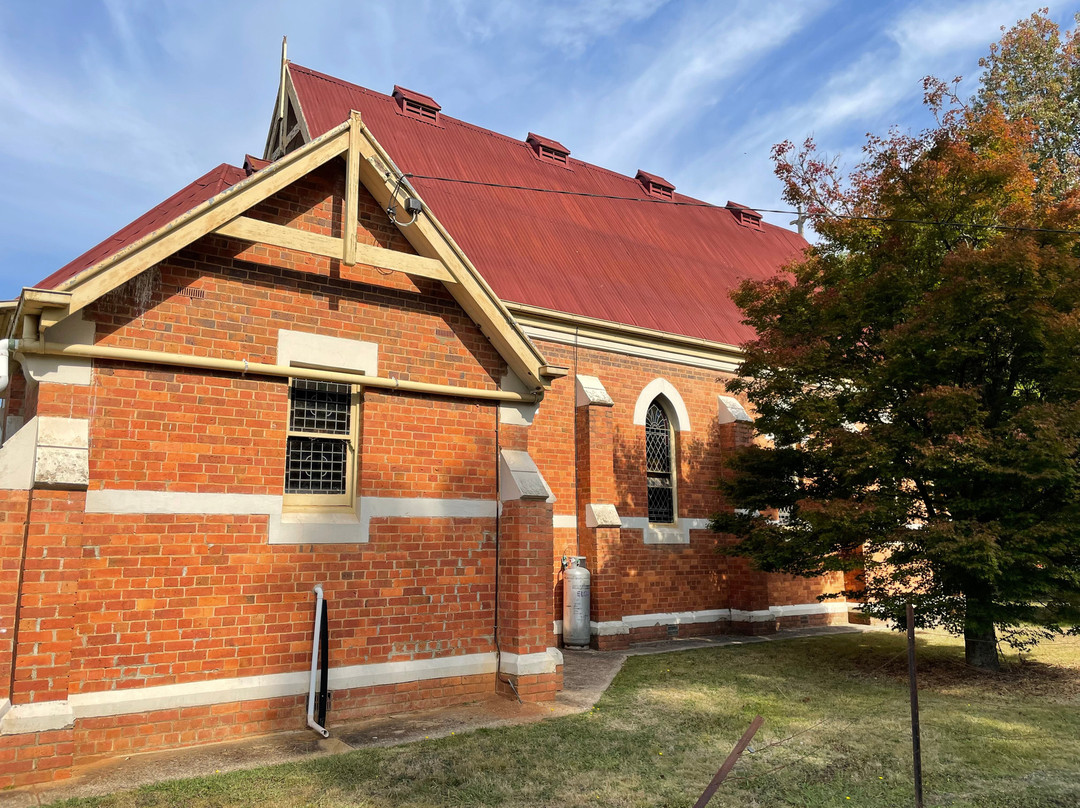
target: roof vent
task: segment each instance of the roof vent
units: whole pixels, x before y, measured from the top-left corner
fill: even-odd
[[[733,215],[739,224],[750,229],[760,231],[761,225],[762,215],[756,211],[738,203],[729,200],[725,206]]]
[[[571,151],[556,141],[535,134],[529,131],[526,141],[541,159],[550,160],[564,165],[568,165],[568,157]]]
[[[663,178],[649,173],[639,169],[635,178],[641,182],[647,193],[654,197],[671,200],[673,197],[675,186]]]
[[[406,89],[395,85],[392,96],[398,103],[401,110],[404,114],[434,123],[438,122],[438,118],[441,107],[429,96]]]

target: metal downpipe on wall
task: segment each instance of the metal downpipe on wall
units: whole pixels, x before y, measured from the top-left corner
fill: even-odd
[[[10,364],[10,340],[0,340],[0,392],[6,391],[10,378],[10,374],[9,370]]]
[[[326,606],[322,584],[317,584],[313,590],[316,596],[316,602],[307,712],[307,725],[325,738],[329,737],[329,732],[319,721],[325,721],[328,670],[326,649],[328,645],[328,638],[326,634]],[[320,651],[324,651],[321,655],[323,666],[321,687],[319,695],[320,706],[319,713],[319,720],[316,720],[316,682],[320,666]]]

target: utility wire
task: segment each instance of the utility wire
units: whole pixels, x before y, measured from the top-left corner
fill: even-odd
[[[809,213],[804,211],[758,208],[750,206],[740,206],[756,212],[803,216],[807,218],[832,218],[875,222],[992,230],[1004,232],[1025,232],[1070,235],[1080,235],[1080,230],[1075,230],[928,220],[907,219],[850,214],[828,213]],[[535,187],[429,175],[406,173],[403,177],[430,181],[570,196],[686,207],[709,208],[721,210],[731,210],[727,207],[704,202],[681,201],[653,198],[633,197],[559,189]]]

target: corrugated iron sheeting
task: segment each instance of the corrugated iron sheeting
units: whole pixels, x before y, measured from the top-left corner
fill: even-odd
[[[246,172],[241,168],[222,163],[117,232],[38,283],[37,288],[52,289],[86,269],[91,267],[163,226],[246,177]]]
[[[570,158],[566,166],[540,158],[526,143],[444,116],[434,123],[403,114],[392,98],[295,65],[290,66],[292,79],[312,136],[319,136],[345,120],[355,108],[401,170],[414,174],[629,198],[633,201],[414,179],[416,189],[502,299],[615,322],[737,345],[753,336],[728,294],[744,278],[769,278],[807,246],[796,233],[763,223],[760,231],[739,225],[731,211],[718,207],[687,207],[654,200],[636,179]],[[39,288],[52,288],[104,259],[246,177],[242,168],[222,164],[38,284]],[[697,201],[677,193],[674,201]]]
[[[724,208],[678,206],[659,201],[627,201],[563,195],[414,179],[416,189],[502,299],[653,329],[737,345],[753,336],[727,295],[742,279],[771,277],[805,248],[806,242],[795,233],[763,223],[761,232],[739,225],[732,213]],[[524,141],[512,139],[440,114],[437,125],[403,115],[392,98],[292,64],[290,73],[312,136],[324,133],[356,110],[402,171],[423,175],[652,200],[638,180],[569,158],[567,167],[540,159]],[[676,193],[674,201],[696,201]]]

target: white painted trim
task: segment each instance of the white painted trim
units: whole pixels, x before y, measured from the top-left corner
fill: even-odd
[[[718,423],[725,424],[736,422],[743,422],[752,423],[753,419],[738,400],[731,396],[722,395],[718,395]]]
[[[21,426],[18,430],[7,437],[0,449],[0,490],[28,490],[33,487],[37,446],[38,418],[35,416]]]
[[[73,725],[75,718],[71,705],[67,700],[38,702],[11,706],[0,720],[0,736],[41,732],[62,729]]]
[[[69,699],[77,719],[128,714],[260,699],[271,699],[303,694],[307,691],[309,675],[307,671],[199,681],[177,684],[73,694]]]
[[[577,528],[577,516],[573,514],[553,514],[553,528]]]
[[[563,657],[560,650],[550,646],[546,651],[523,655],[506,652],[500,653],[500,672],[517,676],[555,673],[558,666],[563,664]]]
[[[566,345],[574,345],[624,355],[670,362],[678,364],[736,374],[740,365],[740,361],[712,360],[703,357],[685,354],[679,351],[628,344],[616,341],[577,334],[571,331],[566,333],[553,329],[530,325],[522,325],[522,330],[531,339]]]
[[[563,620],[554,620],[553,623],[553,633],[556,635],[562,635],[563,631]]]
[[[330,688],[340,690],[433,679],[491,674],[495,672],[495,652],[478,654],[351,666],[330,671]]]
[[[498,512],[498,504],[493,500],[444,499],[432,498],[360,497],[358,504],[359,515],[355,518],[349,513],[341,515],[338,522],[332,521],[333,514],[313,514],[315,521],[301,521],[301,514],[287,514],[270,518],[269,545],[298,544],[334,544],[367,543],[370,539],[370,523],[373,518],[421,518],[434,519],[457,518],[495,518]]]
[[[282,497],[269,495],[182,492],[110,489],[86,491],[86,513],[132,514],[195,514],[218,515],[265,515],[282,512]]]
[[[600,622],[590,621],[590,633],[594,636],[602,636],[621,635],[629,633],[629,628],[622,620],[614,621]]]
[[[705,623],[716,622],[730,619],[731,610],[725,609],[715,610],[693,611],[673,613],[660,613],[624,616],[622,622],[630,629],[662,625],[671,625]]]
[[[615,403],[598,377],[578,374],[575,378],[575,407],[579,407],[592,405],[610,407]]]
[[[621,519],[614,504],[606,503],[592,503],[586,505],[585,513],[586,519],[586,526],[590,528],[603,527],[621,527],[622,523]]]
[[[810,615],[847,613],[852,603],[831,601],[831,602],[775,606],[769,608],[770,613],[779,618],[784,617]]]
[[[688,432],[692,429],[687,409],[680,394],[671,382],[663,378],[656,378],[644,387],[639,395],[635,405],[633,423],[639,426],[645,426],[647,409],[657,396],[662,395],[668,400],[673,411],[675,431]]]
[[[324,512],[282,514],[282,497],[270,495],[172,492],[109,489],[87,492],[86,513],[145,514],[265,515],[269,517],[269,544],[319,544],[364,543],[369,541],[371,518],[495,518],[499,505],[493,500],[422,498],[365,497],[359,499],[359,514]]]
[[[500,497],[503,502],[522,499],[531,500],[543,500],[553,504],[556,499],[550,487],[527,451],[503,449],[499,451],[499,481]]]
[[[766,622],[784,617],[821,614],[846,613],[851,604],[845,603],[816,603],[776,606],[764,610],[748,611],[733,609],[706,610],[671,613],[656,613],[624,616],[621,620],[589,624],[593,635],[605,636],[627,634],[633,629],[655,626],[708,623],[724,621],[741,622]]]
[[[743,610],[731,610],[731,620],[734,622],[767,622],[775,619],[775,616],[769,608],[764,610],[755,610],[751,611]]]
[[[294,365],[331,370],[350,371],[372,376],[378,376],[378,343],[329,336],[315,333],[278,329],[277,364],[284,366]]]
[[[709,519],[702,519],[679,518],[673,525],[662,525],[650,523],[647,517],[621,517],[622,529],[639,529],[643,531],[643,543],[647,545],[690,545],[690,530],[709,530]]]
[[[89,386],[92,382],[93,359],[68,356],[45,356],[38,354],[17,352],[14,356],[20,361],[24,376],[36,382],[44,381],[49,383],[82,386]],[[42,338],[46,342],[62,345],[93,345],[96,335],[96,323],[83,319],[84,311],[79,311],[47,329]]]
[[[45,704],[63,704],[74,719],[119,715],[178,708],[303,695],[307,692],[309,675],[306,670],[279,674],[208,680],[179,684],[75,694],[66,702],[54,702]],[[495,672],[495,652],[332,668],[330,672],[330,689],[341,690],[434,679],[491,674]]]
[[[531,426],[540,403],[539,401],[532,404],[519,404],[504,402],[499,402],[499,416],[500,424],[514,425],[527,427]],[[527,394],[533,393],[526,384],[521,381],[516,374],[509,372],[500,380],[499,390]]]

